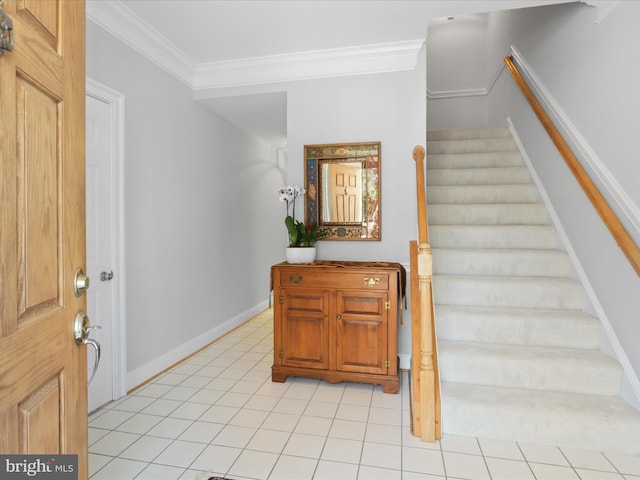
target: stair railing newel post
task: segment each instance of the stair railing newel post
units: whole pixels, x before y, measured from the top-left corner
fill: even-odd
[[[412,349],[419,351],[419,355],[412,355],[412,371],[417,373],[417,378],[413,379],[413,391],[414,419],[412,427],[413,434],[425,441],[435,441],[441,437],[439,376],[437,366],[437,353],[435,331],[432,279],[433,269],[431,248],[428,242],[428,233],[424,179],[424,167],[425,149],[418,145],[413,152],[413,157],[416,163],[418,214],[418,242],[411,242],[412,318],[413,335]]]

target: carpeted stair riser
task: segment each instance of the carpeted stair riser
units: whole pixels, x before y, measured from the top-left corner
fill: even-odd
[[[517,151],[517,145],[512,137],[506,137],[504,138],[496,138],[474,139],[451,141],[427,141],[426,155],[435,154],[470,153],[487,152]]]
[[[427,158],[427,166],[430,171],[441,169],[461,168],[487,168],[510,167],[521,167],[523,163],[519,152],[506,151],[508,152],[485,152],[462,154],[430,154]]]
[[[529,203],[537,201],[537,193],[533,185],[518,184],[514,185],[459,185],[430,186],[427,195],[427,204],[480,203],[502,203],[506,202],[515,203]]]
[[[455,275],[436,275],[433,282],[434,296],[438,304],[495,307],[557,309],[582,310],[584,303],[584,292],[580,283],[570,279],[552,278],[545,279],[530,277],[469,276]]]
[[[468,275],[503,276],[566,277],[570,272],[570,261],[566,252],[554,250],[492,249],[440,249],[432,248],[434,275]]]
[[[489,386],[442,383],[442,415],[448,432],[469,436],[494,438],[502,440],[539,443],[575,449],[625,453],[638,455],[640,451],[637,440],[640,436],[640,422],[634,421],[639,413],[618,397],[581,395],[565,393],[503,388]],[[600,472],[595,472],[593,478],[605,478],[599,476]]]
[[[439,339],[449,341],[555,347],[594,350],[599,349],[601,334],[601,326],[599,321],[590,315],[578,311],[504,308],[498,309],[487,307],[447,305],[436,305],[436,313]]]
[[[619,395],[621,383],[621,369],[619,364],[604,353],[589,350],[552,348],[532,346],[488,344],[479,343],[440,341],[439,365],[441,369],[440,377],[443,382],[489,385],[502,387],[597,395]]]
[[[439,185],[484,185],[491,184],[495,185],[504,184],[530,184],[530,177],[529,173],[525,167],[494,167],[490,168],[441,169],[428,171],[426,179],[427,187]]]
[[[428,141],[447,140],[464,140],[472,138],[478,139],[483,138],[500,138],[511,137],[510,129],[498,127],[491,127],[487,128],[464,128],[452,129],[429,129],[428,134]]]
[[[523,249],[554,249],[557,245],[557,241],[555,229],[549,225],[432,225],[429,218],[429,240],[432,247],[437,248],[493,248],[506,249],[510,248]]]
[[[457,225],[461,224],[470,225],[476,224],[481,225],[491,224],[496,225],[541,225],[546,223],[547,217],[546,206],[542,203],[505,203],[501,204],[436,204],[427,206],[428,221],[435,225]]]

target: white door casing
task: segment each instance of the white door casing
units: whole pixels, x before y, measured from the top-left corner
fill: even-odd
[[[88,78],[86,84],[86,153],[87,273],[92,282],[87,293],[87,309],[93,325],[102,327],[92,331],[90,337],[98,340],[102,347],[102,357],[97,371],[89,386],[88,398],[89,412],[126,394],[125,278],[124,233],[124,98],[122,94]],[[89,377],[92,373],[95,356],[93,349],[88,349],[87,367]],[[111,280],[100,280],[101,272],[113,273]]]

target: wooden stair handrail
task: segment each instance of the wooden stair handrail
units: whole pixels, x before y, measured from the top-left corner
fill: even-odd
[[[426,200],[424,180],[424,169],[425,149],[421,146],[416,146],[413,150],[413,157],[416,164],[417,195],[418,217],[418,241],[421,243],[429,243],[426,205]]]
[[[432,256],[428,238],[428,234],[424,172],[425,149],[421,146],[416,146],[413,151],[413,157],[416,162],[418,216],[418,242],[414,241],[410,242],[411,301],[412,323],[412,377],[411,381],[412,403],[412,432],[423,440],[432,442],[441,438],[441,409],[434,312],[432,280]]]
[[[640,277],[640,250],[634,241],[593,182],[536,97],[518,70],[512,56],[506,56],[503,61],[531,106],[536,115],[590,201],[619,246],[636,272]]]

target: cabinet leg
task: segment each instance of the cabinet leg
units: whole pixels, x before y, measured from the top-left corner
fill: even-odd
[[[285,382],[287,375],[281,372],[278,372],[272,369],[272,382],[283,383]]]
[[[400,383],[391,381],[392,382],[385,382],[381,383],[381,388],[382,386],[383,393],[396,394],[399,392],[399,384]]]

